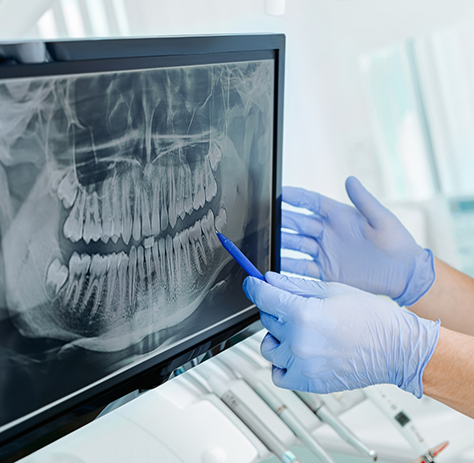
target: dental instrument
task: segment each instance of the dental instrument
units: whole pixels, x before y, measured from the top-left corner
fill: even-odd
[[[257,414],[249,407],[245,404],[243,400],[231,390],[219,376],[216,372],[218,367],[207,362],[199,366],[199,371],[196,369],[189,371],[192,376],[203,379],[208,383],[211,388],[230,409],[257,437],[266,447],[284,463],[301,463],[294,453],[285,447],[269,426],[261,420]]]
[[[237,247],[232,241],[220,233],[216,229],[216,233],[219,239],[223,246],[242,268],[248,275],[259,279],[265,281],[264,277],[261,273],[250,261]]]
[[[304,427],[298,419],[275,394],[261,381],[251,373],[257,369],[251,363],[231,350],[226,352],[225,359],[223,355],[215,360],[225,367],[230,368],[239,373],[242,377],[249,385],[261,398],[280,418],[307,447],[314,454],[324,463],[335,463],[333,459],[322,447]]]
[[[364,394],[383,414],[387,416],[396,427],[401,434],[411,446],[411,447],[422,455],[426,454],[428,450],[426,440],[416,427],[411,419],[407,414],[395,401],[385,389],[380,386],[376,385],[363,389]]]
[[[370,457],[374,462],[378,458],[376,453],[373,449],[369,449],[350,429],[348,429],[320,398],[317,394],[311,394],[297,391],[293,391],[299,398],[318,418],[318,419],[332,427],[337,434],[345,441],[358,450],[361,454]],[[245,343],[241,343],[236,346],[239,351],[241,356],[246,358],[252,365],[254,369],[262,365],[259,360],[266,362],[254,349],[258,348],[257,343],[251,342],[248,339]],[[223,357],[223,361],[233,355],[233,351],[227,351]],[[242,374],[245,380],[246,377]]]
[[[378,456],[375,450],[369,448],[345,425],[339,419],[326,405],[323,400],[321,400],[317,394],[311,394],[299,391],[293,391],[313,412],[322,422],[326,423],[336,431],[342,439],[354,447],[362,454],[369,457],[374,461],[377,461]]]

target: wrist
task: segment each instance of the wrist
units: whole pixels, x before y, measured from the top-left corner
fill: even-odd
[[[393,299],[396,302],[401,306],[410,306],[414,304],[428,292],[432,286],[435,280],[436,274],[434,262],[434,257],[432,253],[429,249],[424,249],[420,247],[414,260],[412,271],[408,279],[405,287],[401,295]]]

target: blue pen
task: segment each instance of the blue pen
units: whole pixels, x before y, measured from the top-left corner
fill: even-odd
[[[235,245],[232,241],[217,231],[216,232],[218,237],[223,246],[236,261],[243,269],[248,275],[259,279],[265,281],[264,276],[260,272],[249,260]]]

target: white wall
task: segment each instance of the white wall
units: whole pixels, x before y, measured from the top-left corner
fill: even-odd
[[[424,34],[434,29],[474,16],[474,1],[468,0],[287,0],[287,13],[279,18],[264,15],[262,0],[103,0],[106,5],[122,4],[127,12],[130,34],[136,36],[163,35],[222,34],[268,32],[281,32],[287,34],[287,52],[284,154],[284,183],[301,185],[344,200],[343,180],[348,174],[355,173],[379,196],[383,194],[383,186],[379,177],[374,143],[370,129],[370,120],[363,85],[359,76],[358,58],[362,52],[414,35]],[[31,29],[31,10],[17,7],[23,0],[0,0],[0,39],[24,37],[26,24]],[[42,15],[35,10],[38,17]]]

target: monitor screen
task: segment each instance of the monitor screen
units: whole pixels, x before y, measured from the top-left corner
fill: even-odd
[[[1,245],[0,282],[0,444],[58,414],[163,363],[238,324],[243,326],[255,320],[256,310],[245,297],[241,287],[245,273],[217,241],[216,229],[232,240],[262,272],[278,267],[279,171],[283,45],[283,36],[229,37],[66,42],[45,44],[49,62],[32,64],[18,62],[0,67],[0,223]]]

